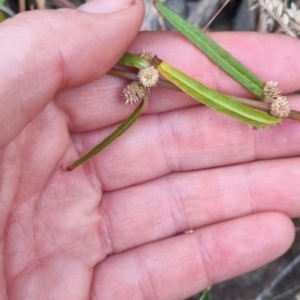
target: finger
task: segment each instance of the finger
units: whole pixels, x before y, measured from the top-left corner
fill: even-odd
[[[285,215],[270,212],[270,213],[257,214],[226,222],[213,225],[197,230],[191,234],[180,235],[169,239],[142,246],[120,254],[110,256],[95,268],[92,290],[93,299],[116,299],[120,298],[141,299],[183,299],[204,289],[213,284],[250,271],[261,266],[283,254],[292,243],[294,236],[294,228],[292,223]]]
[[[106,229],[112,242],[105,243],[111,247],[107,250],[111,253],[117,253],[141,245],[173,236],[186,231],[250,214],[268,211],[277,211],[292,217],[298,217],[300,213],[299,196],[300,192],[299,181],[300,171],[294,168],[299,164],[300,158],[256,162],[234,166],[194,172],[187,172],[171,174],[143,184],[112,192],[104,193],[100,208],[106,221]]]
[[[94,80],[106,72],[115,64],[131,42],[138,31],[143,17],[143,4],[141,0],[137,0],[135,4],[129,5],[126,9],[121,9],[118,13],[102,14],[101,9],[104,1],[92,3],[93,10],[99,14],[85,13],[90,10],[86,6],[76,11],[68,9],[56,11],[37,11],[21,14],[14,18],[5,22],[0,26],[1,52],[0,63],[2,71],[2,78],[0,84],[0,116],[2,132],[0,142],[0,147],[12,140],[24,127],[31,120],[35,117],[52,98],[58,90],[69,88]],[[104,13],[108,12],[104,3]],[[123,8],[126,1],[122,1]]]
[[[96,175],[102,183],[105,191],[117,189],[147,181],[176,171],[188,171],[222,166],[252,161],[260,159],[266,159],[295,156],[299,155],[299,145],[294,142],[300,139],[300,123],[292,120],[285,120],[281,126],[275,126],[263,131],[251,131],[248,126],[203,106],[197,106],[192,108],[163,113],[158,115],[142,116],[132,128],[100,153],[92,158],[87,164],[89,171]],[[112,132],[115,126],[84,134],[74,135],[76,146],[82,156]]]
[[[264,81],[274,80],[279,82],[279,87],[285,95],[300,89],[300,60],[298,56],[300,49],[300,42],[296,39],[281,35],[271,35],[252,33],[214,33],[210,35],[223,47],[231,53]],[[120,93],[128,81],[118,79],[111,76],[105,76],[99,80],[63,93],[58,96],[58,104],[70,115],[70,128],[75,131],[84,131],[106,126],[125,119],[134,108],[125,105]],[[147,32],[139,35],[129,51],[137,54],[143,49],[148,49],[177,68],[212,88],[228,94],[247,97],[253,97],[243,87],[232,79],[204,56],[200,51],[184,38],[177,34],[171,33],[155,33]],[[155,113],[184,107],[196,104],[196,102],[182,93],[174,91],[168,91],[155,87],[151,92],[150,100],[144,113]],[[280,48],[283,43],[286,47],[284,51],[273,51]]]

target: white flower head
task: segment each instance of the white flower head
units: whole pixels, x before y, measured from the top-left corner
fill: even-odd
[[[152,87],[156,85],[159,79],[159,74],[157,70],[152,66],[145,68],[140,70],[138,74],[139,81],[144,87],[148,88]]]
[[[281,92],[280,91],[277,87],[277,82],[271,81],[270,81],[266,83],[263,90],[264,90],[264,96],[265,96],[264,100],[269,103],[270,103],[274,102],[277,98],[281,96]]]
[[[152,60],[154,56],[150,51],[146,50],[142,50],[139,54],[140,57],[148,61],[148,62],[152,62],[150,61]]]
[[[271,108],[270,112],[272,116],[280,118],[284,118],[288,117],[291,110],[288,102],[286,97],[279,97],[271,104]]]
[[[138,82],[137,81],[133,81],[132,83],[128,85],[123,89],[122,94],[126,101],[126,104],[132,104],[137,102],[144,98],[148,93],[150,91]]]

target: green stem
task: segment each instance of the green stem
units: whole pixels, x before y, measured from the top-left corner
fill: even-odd
[[[228,95],[224,94],[234,100],[247,106],[256,109],[266,112],[270,112],[270,106],[268,103],[260,101],[248,99],[247,98],[237,97],[230,95]],[[138,78],[136,74],[132,72],[117,69],[113,68],[108,73],[108,74],[121,78],[138,81]],[[171,82],[167,80],[159,80],[158,85],[160,87],[161,87],[182,92],[182,90],[176,86]],[[300,112],[293,110],[292,109],[288,117],[288,118],[300,121]]]

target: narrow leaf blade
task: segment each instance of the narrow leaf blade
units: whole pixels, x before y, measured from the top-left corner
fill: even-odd
[[[120,64],[130,67],[134,67],[140,69],[149,67],[150,65],[148,61],[139,56],[126,52],[121,58],[119,61]]]
[[[145,97],[131,115],[111,134],[89,152],[76,161],[65,169],[68,171],[70,171],[74,169],[82,164],[97,154],[106,147],[117,138],[127,131],[136,121],[142,112],[143,109],[147,100],[146,97]]]
[[[161,15],[166,19],[179,31],[194,44],[207,56],[215,63],[234,79],[259,98],[262,99],[264,98],[263,88],[265,84],[255,75],[229,53],[196,27],[187,22],[159,1],[154,1],[154,5]]]
[[[264,112],[253,109],[235,101],[232,99],[205,86],[199,82],[171,66],[165,62],[154,57],[154,61],[157,65],[157,69],[160,73],[186,93],[198,101],[208,106],[213,109],[223,113],[251,126],[266,127],[280,123],[281,119],[270,116]]]

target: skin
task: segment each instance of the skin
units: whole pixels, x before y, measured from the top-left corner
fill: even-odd
[[[261,132],[251,131],[247,126],[200,105],[181,93],[157,88],[153,90],[144,113],[135,126],[86,164],[71,172],[62,171],[61,166],[65,167],[92,148],[132,112],[133,106],[124,106],[120,94],[127,82],[105,74],[128,48],[135,53],[147,48],[181,70],[219,91],[239,96],[250,96],[240,86],[211,63],[182,37],[174,33],[138,33],[144,12],[142,0],[116,13],[99,13],[106,3],[102,1],[96,1],[90,6],[82,9],[90,13],[65,9],[57,11],[38,11],[22,14],[0,25],[1,54],[0,109],[1,135],[0,214],[0,299],[20,300],[31,299],[183,299],[213,284],[252,270],[282,255],[292,243],[295,231],[290,218],[300,216],[299,153],[300,123],[288,119],[281,125]],[[278,81],[284,95],[300,89],[300,41],[284,36],[239,33],[217,34],[211,36],[262,79]],[[299,96],[290,96],[292,109],[300,109]],[[195,230],[190,234],[183,233],[191,229]]]

